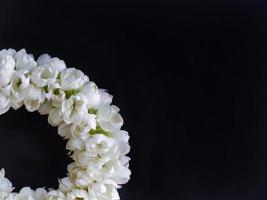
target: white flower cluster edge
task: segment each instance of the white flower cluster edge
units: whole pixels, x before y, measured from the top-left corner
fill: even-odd
[[[80,70],[73,68],[67,68],[65,62],[56,57],[52,57],[47,54],[43,54],[36,61],[32,55],[27,53],[24,49],[17,51],[13,49],[4,49],[0,51],[0,115],[6,113],[10,108],[17,109],[24,105],[27,111],[32,112],[37,111],[42,115],[48,115],[48,122],[53,126],[58,127],[58,134],[67,140],[66,149],[70,151],[70,156],[74,161],[67,168],[67,176],[59,180],[59,185],[58,189],[51,189],[39,188],[34,190],[29,187],[24,187],[18,192],[13,192],[12,183],[6,178],[4,168],[0,172],[0,200],[116,200],[120,199],[117,190],[121,185],[127,183],[130,177],[129,162],[130,158],[126,156],[130,150],[128,133],[121,129],[124,121],[119,113],[119,108],[111,104],[112,102],[112,97],[106,90],[100,89]]]

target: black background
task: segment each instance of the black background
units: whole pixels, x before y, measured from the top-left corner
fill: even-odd
[[[176,199],[181,200],[263,200],[267,198],[267,136],[266,131],[267,95],[267,3],[263,1],[152,1],[124,1],[120,2],[102,1],[28,1],[12,0],[0,2],[0,48],[23,48],[37,56],[45,52],[64,59],[69,67],[76,67],[84,71],[101,88],[108,89],[114,96],[114,104],[121,108],[121,113],[125,119],[124,129],[128,130],[131,136],[131,166],[132,174],[131,181],[120,190],[122,200]],[[57,130],[49,126],[45,117],[21,109],[17,111],[11,111],[0,117],[1,136],[0,145],[0,167],[5,167],[7,174],[18,191],[22,186],[41,187],[57,187],[57,178],[66,176],[66,166],[69,161],[65,147],[65,143],[57,134]]]

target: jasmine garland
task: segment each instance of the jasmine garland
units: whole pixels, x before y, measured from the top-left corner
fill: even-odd
[[[70,155],[74,162],[67,166],[68,176],[59,180],[59,185],[58,189],[51,189],[48,191],[43,188],[39,188],[35,190],[28,187],[24,187],[17,193],[13,191],[12,183],[6,178],[4,168],[0,172],[0,200],[119,200],[117,189],[128,181],[131,173],[128,167],[129,159],[126,155],[130,152],[130,147],[128,143],[129,137],[128,133],[121,129],[124,121],[119,113],[119,108],[111,104],[112,102],[112,96],[102,89],[98,89],[95,83],[91,81],[83,72],[74,68],[67,68],[63,60],[56,57],[52,58],[47,54],[43,54],[36,60],[23,49],[17,52],[12,49],[5,49],[0,51],[0,114],[6,113],[10,108],[17,109],[23,106],[30,112],[38,111],[42,115],[48,115],[48,121],[50,125],[58,127],[58,134],[64,139],[68,140],[66,147],[70,152]]]

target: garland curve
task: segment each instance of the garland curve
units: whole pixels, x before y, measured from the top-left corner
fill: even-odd
[[[106,90],[100,89],[80,70],[73,68],[67,68],[64,61],[56,57],[52,57],[47,54],[43,54],[36,61],[32,55],[27,53],[24,49],[17,51],[13,49],[4,49],[0,51],[0,115],[6,113],[10,108],[17,109],[24,105],[27,111],[32,112],[37,111],[42,115],[48,115],[48,120],[49,124],[58,128],[58,134],[62,137],[67,140],[66,149],[70,151],[69,155],[72,158],[73,162],[67,166],[67,177],[59,179],[59,185],[58,189],[51,189],[39,188],[34,190],[29,187],[24,187],[18,192],[13,192],[12,183],[6,178],[4,168],[0,172],[0,200],[116,200],[120,199],[117,190],[130,179],[129,161],[130,159],[127,155],[130,150],[128,133],[121,129],[124,121],[119,113],[119,108],[112,104],[112,95],[108,94]]]

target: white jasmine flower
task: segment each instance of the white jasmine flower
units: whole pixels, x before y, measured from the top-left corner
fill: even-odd
[[[71,179],[74,180],[76,176],[76,172],[82,169],[74,162],[72,163],[70,163],[67,167],[68,174]]]
[[[67,124],[63,122],[58,126],[58,134],[65,139],[70,139],[72,135],[71,132],[71,128],[72,124]]]
[[[58,190],[53,190],[49,192],[48,192],[47,196],[47,200],[66,200],[66,196],[62,191]]]
[[[11,106],[10,91],[10,86],[5,87],[1,88],[0,89],[0,115],[3,114],[9,110]]]
[[[78,93],[77,95],[73,96],[70,97],[70,98],[63,101],[60,111],[60,114],[63,118],[65,122],[65,123],[69,124],[72,123],[76,124],[80,123],[83,119],[84,115],[88,112],[86,107],[87,101],[83,94]]]
[[[115,183],[112,184],[103,182],[95,182],[88,188],[90,200],[120,200],[119,195],[115,186],[114,187]]]
[[[7,112],[10,108],[10,98],[6,96],[1,93],[0,94],[0,115],[1,115]]]
[[[36,86],[32,84],[31,83],[27,89],[27,94],[24,98],[24,104],[26,108],[29,112],[32,112],[36,111],[45,100],[45,97],[43,89]]]
[[[98,89],[95,83],[93,82],[89,82],[86,84],[82,86],[84,87],[82,87],[80,92],[85,95],[85,96],[87,99],[87,107],[90,108],[98,106],[100,102],[100,94]]]
[[[51,111],[53,108],[53,107],[50,101],[46,100],[43,104],[42,103],[38,109],[38,112],[42,115],[48,115]]]
[[[75,189],[71,191],[72,192],[67,193],[67,200],[78,200],[76,199],[83,200],[89,200],[89,197],[87,191],[86,191],[82,189]]]
[[[48,121],[50,125],[54,126],[58,126],[63,120],[60,114],[60,109],[58,108],[53,108],[50,112],[48,117]]]
[[[67,68],[61,72],[61,76],[60,81],[61,79],[61,85],[62,89],[66,91],[71,90],[76,90],[82,87],[84,83],[85,83],[89,81],[89,78],[81,71],[74,68]]]
[[[13,189],[12,184],[6,177],[5,179],[5,171],[6,170],[2,169],[0,171],[0,199],[3,199],[7,197],[9,193],[11,193]]]
[[[36,200],[46,200],[47,198],[47,191],[43,188],[40,188],[36,189],[34,196]]]
[[[14,74],[15,62],[15,61],[11,55],[9,55],[5,52],[0,51],[0,86],[4,86],[10,83],[12,75]]]
[[[3,93],[0,93],[0,115],[3,114],[9,110],[11,105],[10,104],[10,99],[7,95],[6,97]]]
[[[120,163],[126,167],[129,168],[129,164],[130,158],[129,157],[124,155],[120,155],[119,160]]]
[[[112,178],[112,177],[115,172],[115,162],[118,162],[117,159],[113,159],[106,157],[102,157],[104,158],[95,159],[91,159],[89,163],[88,161],[87,167],[87,171],[90,177],[96,181],[102,181],[105,179],[107,179]]]
[[[93,154],[87,151],[75,151],[71,157],[72,157],[75,162],[75,164],[79,167],[83,168],[87,168],[89,164],[89,163],[93,162],[98,159],[92,155]]]
[[[71,128],[71,132],[73,136],[80,137],[83,139],[87,138],[91,129],[96,129],[96,116],[92,114],[89,114],[86,112],[83,117],[81,122],[77,124],[72,124]]]
[[[122,164],[124,163],[122,163],[118,160],[114,160],[111,162],[114,162],[115,171],[112,177],[113,180],[118,184],[124,184],[128,182],[130,178],[131,172],[128,168],[129,167]]]
[[[111,106],[102,106],[98,109],[97,114],[98,123],[100,124],[101,128],[102,128],[106,131],[112,131],[120,129],[123,124],[123,119],[119,113],[119,108],[113,105]]]
[[[13,57],[16,53],[16,51],[14,49],[10,48],[8,49],[2,49],[0,52],[0,54],[4,54],[9,55]]]
[[[76,170],[75,172],[74,181],[75,185],[80,188],[86,188],[95,181],[88,175],[88,174],[86,170]]]
[[[117,141],[119,149],[120,155],[122,156],[128,154],[130,150],[130,147],[128,141],[129,143],[129,135],[127,131],[121,130],[116,130],[109,132],[109,137],[113,138]]]
[[[74,189],[75,186],[72,181],[69,177],[65,177],[65,178],[60,179],[59,184],[59,189],[63,192],[68,192]]]
[[[50,64],[51,58],[51,56],[47,54],[43,54],[39,56],[37,60],[37,64],[42,66],[46,66],[49,62]]]
[[[88,174],[86,169],[83,169],[77,166],[76,163],[72,163],[68,165],[68,172],[69,176],[74,183],[76,187],[81,188],[87,188],[90,184],[94,182],[94,181]]]
[[[19,193],[14,196],[14,200],[35,200],[34,196],[35,196],[34,192],[31,188],[27,187],[25,187],[21,189]]]
[[[121,141],[127,143],[129,142],[129,137],[130,139],[128,132],[123,130],[115,130],[117,131],[113,131],[109,133],[109,136],[113,138],[118,141]]]
[[[78,150],[80,151],[85,149],[85,141],[79,137],[71,137],[67,143],[66,148],[67,149],[72,151],[76,151]]]
[[[66,68],[65,62],[55,57],[56,58],[52,58],[47,54],[43,54],[38,58],[37,63],[41,66],[39,66],[33,70],[31,77],[32,82],[34,82],[38,87],[42,87],[49,86],[53,84],[58,81],[58,77],[60,72]]]
[[[100,99],[100,106],[109,106],[112,102],[113,96],[108,93],[107,92],[107,91],[103,89],[99,89]]]
[[[23,106],[23,101],[18,101],[18,99],[17,99],[12,95],[10,96],[11,102],[11,107],[15,110],[16,110]]]
[[[58,72],[53,71],[52,68],[44,66],[39,66],[33,70],[31,74],[31,81],[39,87],[44,87],[53,84],[55,82],[58,75]]]
[[[16,193],[12,192],[14,193],[9,193],[7,197],[5,198],[1,198],[1,195],[0,198],[2,200],[2,199],[7,200],[14,200],[17,194],[18,193]]]
[[[65,69],[66,69],[66,65],[64,61],[59,59],[60,58],[55,57],[53,58],[52,59],[50,55],[46,54],[43,54],[37,59],[37,63],[42,66],[46,66],[50,68],[52,71],[57,73],[57,74]]]
[[[109,132],[109,137],[114,138],[117,142],[119,150],[120,158],[120,159],[124,159],[122,158],[120,157],[124,157],[124,155],[128,154],[130,150],[129,139],[129,135],[127,131],[121,130],[114,130]],[[128,161],[127,164],[128,166]]]
[[[37,64],[34,59],[33,55],[29,54],[28,55],[25,49],[21,49],[21,50],[17,52],[14,56],[14,57],[16,61],[16,69],[19,70],[23,70],[21,69],[31,71],[36,67],[37,67]]]
[[[27,94],[27,90],[30,84],[30,77],[28,76],[28,72],[25,70],[19,70],[21,71],[17,71],[13,76],[11,83],[11,90],[13,98],[12,101],[13,104],[17,104],[23,101],[24,98]]]
[[[56,82],[51,85],[50,84],[47,88],[47,91],[45,95],[48,100],[50,100],[53,106],[59,108],[64,100],[66,99],[66,95],[64,91],[61,90],[61,86]]]
[[[129,169],[120,163],[118,159],[114,158],[106,157],[95,160],[92,160],[92,162],[89,162],[87,169],[88,173],[90,176],[92,178],[97,181],[102,181],[105,179],[107,179],[112,178],[116,183],[121,184],[128,182],[131,173]]]
[[[101,134],[95,134],[86,140],[85,146],[86,150],[87,151],[91,153],[92,157],[113,157],[117,157],[119,156],[118,147],[116,141],[113,139]]]

